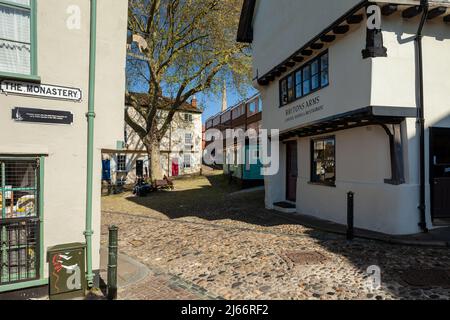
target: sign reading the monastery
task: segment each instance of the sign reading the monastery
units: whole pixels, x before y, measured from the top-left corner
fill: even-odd
[[[48,110],[29,108],[25,108],[17,107],[12,110],[12,120],[19,122],[44,123],[49,124],[63,124],[68,125],[73,123],[73,115],[71,112],[55,110]]]
[[[51,99],[66,100],[70,101],[79,102],[82,100],[82,93],[81,89],[65,87],[49,85],[42,84],[38,84],[22,82],[7,80],[2,80],[0,88],[1,92],[8,94],[16,94],[30,96],[47,98]]]
[[[320,97],[318,96],[313,98],[312,98],[294,106],[290,107],[286,109],[286,122],[289,122],[297,119],[302,118],[313,113],[320,111],[324,109],[324,105],[320,105]]]

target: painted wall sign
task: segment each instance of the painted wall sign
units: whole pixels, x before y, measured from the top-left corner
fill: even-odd
[[[291,107],[287,108],[285,112],[286,113],[286,117],[285,122],[288,122],[302,118],[311,114],[314,113],[321,111],[324,109],[324,105],[320,105],[320,96],[316,96],[301,103]]]
[[[9,80],[2,80],[0,88],[1,92],[8,94],[15,94],[38,97],[42,97],[51,99],[66,100],[70,101],[79,102],[82,100],[82,93],[81,89],[50,85],[21,82]]]
[[[64,124],[68,125],[73,123],[73,114],[67,111],[51,110],[38,109],[32,108],[27,108],[17,107],[12,110],[12,119],[18,122],[44,123],[49,124]]]

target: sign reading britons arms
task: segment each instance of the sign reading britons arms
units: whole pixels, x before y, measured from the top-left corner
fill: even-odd
[[[6,94],[16,94],[30,96],[41,97],[50,99],[67,100],[76,102],[80,102],[82,99],[82,93],[81,89],[50,85],[42,84],[38,84],[22,82],[7,80],[3,80],[0,87],[1,91]]]

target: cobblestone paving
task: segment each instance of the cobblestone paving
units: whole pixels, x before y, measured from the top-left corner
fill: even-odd
[[[222,185],[215,185],[214,180],[208,184],[203,177],[191,182],[177,182],[177,191],[152,195],[142,200],[126,195],[105,198],[103,206],[103,241],[106,241],[106,225],[115,224],[120,228],[120,250],[159,272],[151,275],[143,282],[120,292],[120,297],[126,299],[207,299],[215,297],[229,299],[450,299],[450,287],[411,287],[401,280],[400,273],[409,269],[432,270],[450,270],[450,253],[448,249],[399,246],[364,240],[356,240],[350,243],[340,236],[320,232],[292,224],[262,207],[263,195],[259,193],[234,196]],[[369,285],[372,278],[367,273],[367,268],[374,265],[381,269],[382,287],[373,291]],[[292,257],[301,256],[303,252],[321,257],[318,261],[296,261]],[[188,193],[191,202],[183,201],[184,193]],[[210,203],[213,197],[217,198],[214,205]],[[165,207],[167,201],[171,202]]]

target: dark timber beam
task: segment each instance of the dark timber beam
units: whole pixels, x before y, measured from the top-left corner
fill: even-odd
[[[344,34],[348,32],[350,28],[349,25],[340,25],[333,28],[333,33],[338,34]]]
[[[300,56],[294,56],[296,57],[292,58],[295,62],[303,62],[304,60],[304,58]]]
[[[406,9],[402,12],[402,17],[408,19],[413,18],[419,15],[422,11],[422,7],[420,6],[413,6]]]
[[[388,4],[384,6],[383,6],[381,10],[382,14],[382,15],[387,16],[391,15],[397,11],[398,9],[398,5],[394,4]]]
[[[322,35],[320,38],[321,41],[327,43],[333,42],[336,38],[336,36],[334,35]]]
[[[405,177],[403,155],[402,132],[401,124],[394,124],[390,125],[384,124],[380,124],[384,129],[389,137],[390,149],[391,171],[391,178],[385,180],[385,183],[395,185],[400,185],[405,183]]]
[[[306,49],[304,50],[300,53],[304,56],[311,56],[313,53],[313,51],[309,49]]]
[[[289,61],[285,63],[286,66],[290,68],[294,67],[295,66],[295,62],[293,61]]]
[[[353,15],[347,18],[346,20],[348,24],[358,24],[362,21],[363,21],[364,18],[362,14],[356,14],[358,15]]]
[[[438,17],[445,14],[448,8],[440,6],[442,7],[437,7],[429,11],[427,19],[428,18],[430,20]]]
[[[324,44],[322,43],[315,43],[311,45],[311,48],[315,50],[319,50],[323,48],[324,46]]]

